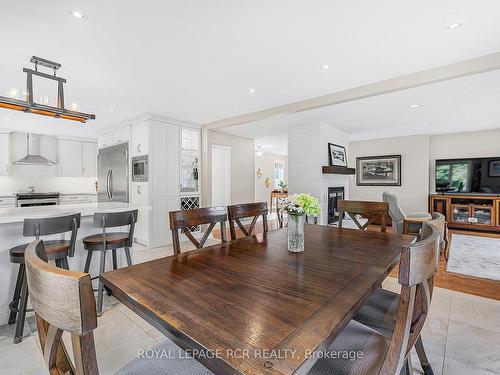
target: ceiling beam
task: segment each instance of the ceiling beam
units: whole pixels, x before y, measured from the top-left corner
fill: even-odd
[[[500,52],[468,60],[397,77],[317,97],[274,107],[263,110],[210,122],[203,125],[204,129],[211,130],[238,125],[265,119],[272,116],[295,113],[357,100],[427,85],[440,82],[500,69]]]

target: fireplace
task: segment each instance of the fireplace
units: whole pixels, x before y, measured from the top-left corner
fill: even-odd
[[[345,191],[344,187],[328,187],[328,209],[327,224],[333,224],[337,223],[339,219],[338,202],[339,200],[343,200],[344,198]]]

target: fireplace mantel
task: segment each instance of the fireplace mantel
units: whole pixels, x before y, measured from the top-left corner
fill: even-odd
[[[355,168],[351,168],[339,166],[323,166],[322,169],[322,173],[325,174],[335,174],[350,175],[354,175],[355,173]]]

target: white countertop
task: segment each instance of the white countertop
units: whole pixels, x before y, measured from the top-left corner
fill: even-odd
[[[149,207],[141,207],[130,203],[112,202],[103,202],[99,203],[89,203],[62,205],[28,207],[0,208],[0,224],[20,222],[27,218],[38,218],[67,215],[80,212],[82,216],[91,216],[98,212],[113,212],[126,211],[127,209],[146,208],[151,208]]]

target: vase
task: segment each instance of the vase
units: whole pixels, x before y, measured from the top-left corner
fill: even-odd
[[[288,250],[291,252],[304,252],[304,233],[305,215],[295,215],[288,213]]]

